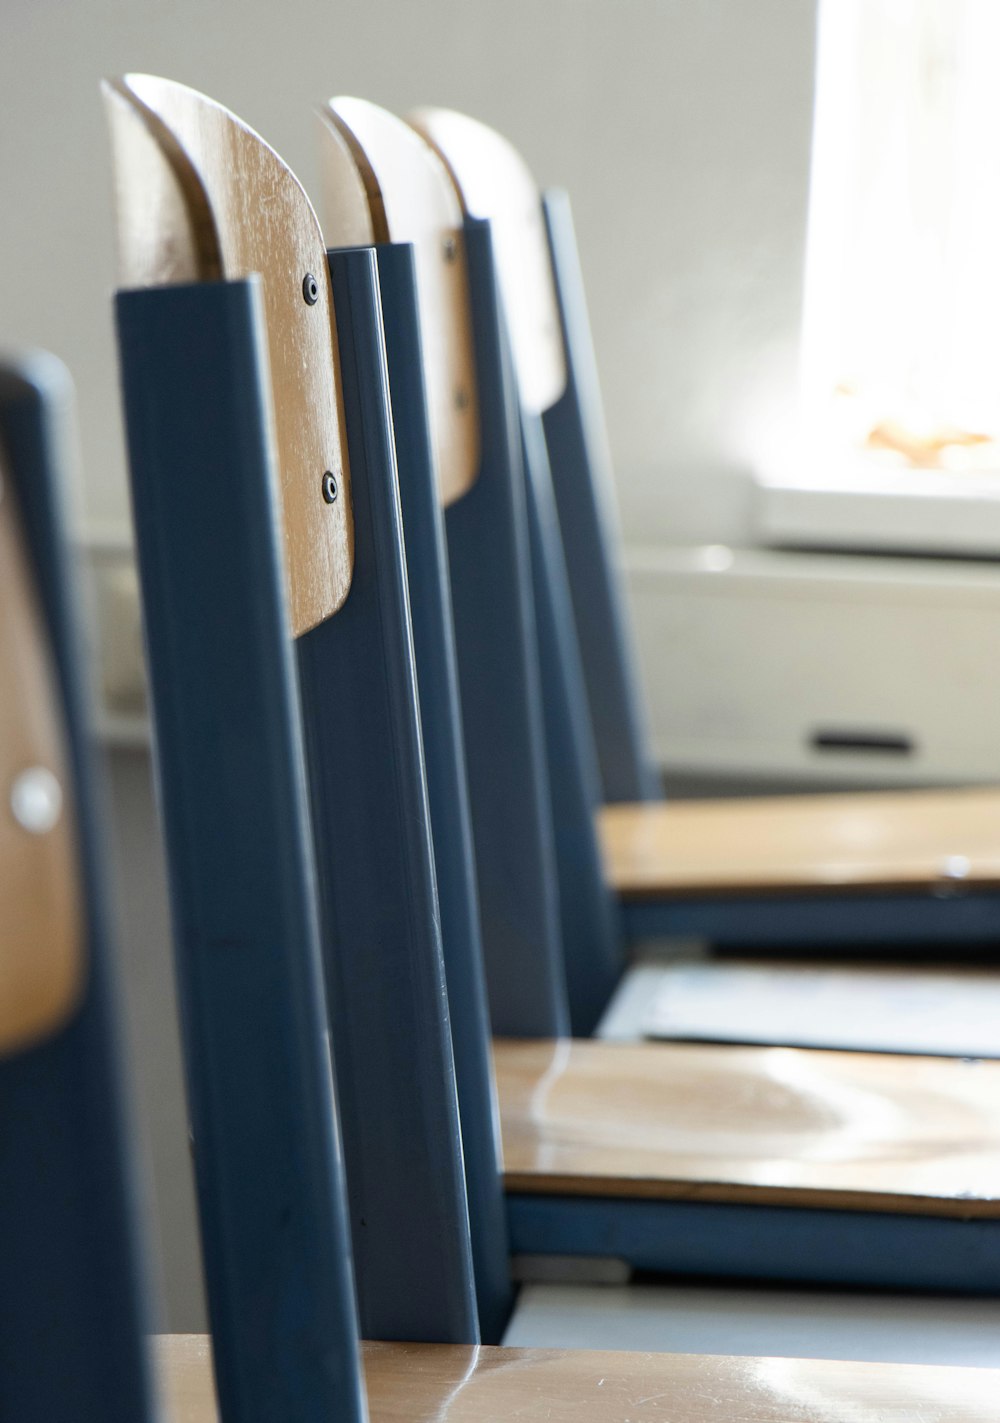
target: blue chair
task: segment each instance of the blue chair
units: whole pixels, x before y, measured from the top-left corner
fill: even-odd
[[[148,1323],[133,1196],[133,1167],[125,1136],[110,956],[109,911],[98,854],[102,839],[86,733],[78,634],[64,542],[61,452],[70,381],[58,360],[41,354],[0,364],[0,776],[4,800],[0,829],[0,1418],[5,1423],[49,1420],[53,1423],[146,1423],[153,1415],[143,1336]]]
[[[551,605],[552,635],[560,638],[561,652],[544,656],[545,695],[556,721],[549,759],[567,766],[569,781],[556,789],[556,831],[566,840],[580,841],[578,798],[612,802],[599,815],[601,850],[626,937],[696,935],[730,946],[995,944],[999,921],[995,871],[1000,793],[988,789],[667,804],[659,798],[618,577],[609,463],[594,360],[568,202],[560,193],[541,198],[521,158],[495,133],[461,114],[425,109],[414,120],[448,163],[469,216],[492,219],[497,232],[497,273],[508,321],[521,411],[529,502],[534,503],[536,602]],[[579,914],[566,937],[568,977],[579,986],[573,1030],[589,1032],[620,971],[612,939],[582,932]],[[594,905],[593,856],[577,852],[559,858],[564,906]],[[583,689],[589,725],[559,731],[559,704]]]
[[[917,1067],[872,1057],[563,1041],[587,987],[561,977],[561,942],[574,926],[599,949],[612,907],[600,876],[590,812],[571,750],[586,734],[582,692],[572,690],[572,660],[560,664],[566,608],[548,581],[530,579],[531,554],[552,545],[554,515],[541,481],[524,481],[519,421],[496,294],[488,224],[468,220],[462,234],[437,194],[445,174],[432,152],[419,149],[399,121],[362,101],[338,99],[326,111],[324,164],[330,174],[355,164],[381,238],[414,243],[416,283],[431,327],[420,352],[430,373],[444,334],[462,324],[464,304],[437,288],[439,311],[425,273],[447,251],[468,270],[476,367],[462,387],[478,392],[482,457],[474,484],[438,437],[438,486],[446,506],[447,557],[425,529],[406,524],[411,606],[441,620],[441,584],[449,583],[455,612],[441,636],[457,645],[462,725],[481,904],[482,935],[493,1024],[496,1035],[537,1040],[495,1042],[512,1245],[528,1253],[614,1255],[645,1269],[992,1291],[997,1289],[990,1158],[1000,1125],[988,1103],[998,1066],[981,1063],[972,1076],[957,1062],[922,1060]],[[393,378],[394,318],[398,289],[382,291],[406,522],[407,481],[434,488],[434,469],[411,461],[409,433],[419,395]],[[416,641],[423,725],[438,728],[459,720],[455,687],[425,673]],[[980,1220],[968,1231],[967,1162],[955,1170],[972,1134],[980,1157]],[[939,1097],[971,1126],[947,1142],[921,1112]],[[560,906],[552,865],[571,861],[592,890]],[[946,1191],[934,1202],[935,1222],[912,1218],[929,1208],[920,1178],[903,1160],[922,1160]],[[455,857],[435,839],[439,876]],[[902,1244],[921,1233],[928,1248],[903,1252]],[[868,1167],[873,1154],[885,1162],[881,1180]],[[428,376],[428,391],[449,382]],[[563,699],[543,698],[548,685]],[[414,367],[410,346],[402,370]]]
[[[416,1320],[425,1341],[366,1344],[363,1361],[371,1417],[433,1419],[470,1409],[486,1420],[572,1411],[616,1418],[672,1399],[682,1423],[696,1423],[708,1392],[719,1419],[747,1401],[745,1362],[505,1350],[477,1345],[470,1286],[471,1231],[479,1204],[463,1172],[457,1091],[440,1049],[445,980],[438,936],[438,908],[426,882],[430,836],[411,645],[375,256],[370,248],[331,253],[328,266],[300,272],[305,241],[318,231],[298,188],[267,146],[215,104],[165,82],[133,77],[112,91],[120,192],[146,192],[146,253],[196,253],[190,281],[160,283],[158,259],[145,268],[150,285],[118,295],[119,336],[156,736],[155,745],[170,871],[219,1406],[223,1420],[364,1417],[351,1288],[351,1238],[360,1297],[387,1328]],[[352,584],[341,608],[300,635],[296,667],[291,564],[301,553],[288,539],[287,484],[315,472],[290,465],[280,414],[306,361],[317,407],[299,439],[329,438],[338,378],[343,402],[334,504],[352,505]],[[365,1085],[337,1040],[344,1028],[332,958],[364,961],[371,997],[353,1002],[397,1076],[395,1097],[377,1097],[383,1070],[374,1062],[371,1102],[384,1111],[351,1140],[344,1111],[344,1173],[336,1146],[326,1035],[343,1111],[345,1079],[362,1110]],[[909,1407],[948,1386],[960,1396],[955,1420],[974,1420],[993,1377],[943,1377],[936,1371],[889,1368],[863,1380],[847,1365],[801,1369],[814,1419],[820,1378],[834,1410],[882,1388]],[[210,1357],[204,1341],[170,1340],[158,1347],[176,1415],[213,1417]],[[316,793],[321,727],[332,727],[350,780],[326,806]],[[755,1372],[752,1396],[762,1419],[789,1419],[788,1384]],[[307,638],[352,614],[343,648],[326,635],[329,680],[302,654]],[[412,924],[405,954],[397,954],[385,924],[398,896]],[[266,238],[233,234],[267,202]],[[381,957],[401,974],[395,996],[378,989]],[[142,281],[142,245],[126,237],[126,267]],[[381,1147],[383,1177],[350,1177]],[[341,852],[356,879],[323,885]],[[315,329],[303,324],[293,297],[318,311]],[[330,485],[321,477],[314,515],[321,522]],[[327,1020],[322,1015],[320,953],[326,962]],[[229,207],[227,173],[238,179],[241,200]],[[430,1173],[447,1199],[428,1199]],[[384,1265],[397,1240],[395,1280]]]

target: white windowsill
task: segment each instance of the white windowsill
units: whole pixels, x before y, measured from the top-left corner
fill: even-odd
[[[768,472],[756,474],[755,527],[760,542],[769,546],[975,557],[1000,557],[1000,471],[959,473],[940,470],[881,469],[869,464],[853,469]]]

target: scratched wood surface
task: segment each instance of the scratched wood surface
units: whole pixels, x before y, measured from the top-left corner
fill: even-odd
[[[576,1041],[498,1041],[494,1043],[507,1189],[515,1192],[735,1202],[1000,1219],[1000,1062],[769,1048]]]
[[[814,892],[877,890],[994,888],[1000,885],[1000,789],[976,789],[823,795],[607,806],[599,812],[599,825],[607,874],[618,893],[631,899],[722,893]]]
[[[85,953],[71,788],[54,676],[42,618],[21,535],[12,485],[5,473],[0,450],[0,794],[4,799],[0,811],[0,1055],[24,1048],[56,1031],[71,1015],[80,997],[85,977]]]
[[[422,108],[408,116],[408,122],[434,147],[450,173],[466,214],[491,221],[498,280],[508,325],[521,400],[526,410],[539,413],[554,404],[566,387],[566,367],[558,305],[539,188],[520,153],[498,133],[468,116],[446,109]]]
[[[368,1343],[362,1346],[372,1423],[528,1423],[632,1423],[646,1419],[672,1423],[918,1423],[996,1423],[1000,1371],[988,1369],[654,1353],[511,1349],[489,1347]],[[166,1404],[165,1423],[218,1423],[207,1338],[203,1336],[160,1336],[153,1345]]]
[[[316,216],[301,186],[276,153],[253,131],[220,105],[183,85],[146,75],[131,75],[103,86],[114,155],[122,284],[138,286],[217,278],[238,279],[257,273],[261,278],[273,399],[274,433],[280,485],[291,630],[295,636],[326,619],[342,605],[350,585],[353,560],[353,530],[338,348],[324,244]],[[324,495],[327,472],[335,476],[339,496],[331,503]],[[238,473],[219,472],[232,480],[238,498]]]
[[[369,101],[342,96],[332,99],[319,114],[323,127],[324,226],[329,230],[339,205],[337,194],[343,167],[341,155],[345,145],[364,184],[370,208],[373,241],[414,244],[428,412],[442,502],[448,505],[468,491],[478,474],[480,456],[478,402],[475,374],[468,274],[460,204],[451,180],[438,155],[407,123]]]

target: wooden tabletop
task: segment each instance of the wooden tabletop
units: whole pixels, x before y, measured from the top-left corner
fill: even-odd
[[[582,1041],[544,1042],[501,1040],[494,1043],[507,1190],[513,1192],[771,1204],[958,1217],[1000,1217],[1000,1062],[761,1048]]]
[[[1000,887],[1000,788],[750,798],[737,800],[608,805],[599,812],[599,826],[608,877],[620,895],[633,900],[721,893],[828,893],[832,891],[991,888]]]
[[[363,1349],[372,1423],[542,1423],[624,1423],[645,1419],[674,1423],[995,1423],[1000,1387],[1000,1370],[986,1369],[603,1351],[532,1350],[438,1345],[366,1344]],[[166,1423],[217,1423],[207,1339],[202,1336],[161,1336],[156,1342],[156,1356],[167,1406]]]

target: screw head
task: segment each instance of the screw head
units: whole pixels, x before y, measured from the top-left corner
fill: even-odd
[[[338,498],[338,487],[336,479],[332,472],[326,471],[323,476],[322,483],[322,494],[325,501],[329,504],[333,504]]]
[[[311,273],[306,273],[303,279],[302,286],[302,291],[303,297],[307,305],[314,305],[318,301],[319,293],[319,285],[315,276]]]
[[[17,775],[10,789],[10,809],[15,819],[22,828],[31,834],[44,835],[51,831],[59,821],[62,809],[62,789],[55,775],[45,767],[36,765],[26,768]]]
[[[457,253],[457,244],[455,238],[451,236],[447,236],[443,241],[443,253],[446,261],[451,262],[455,260]]]

